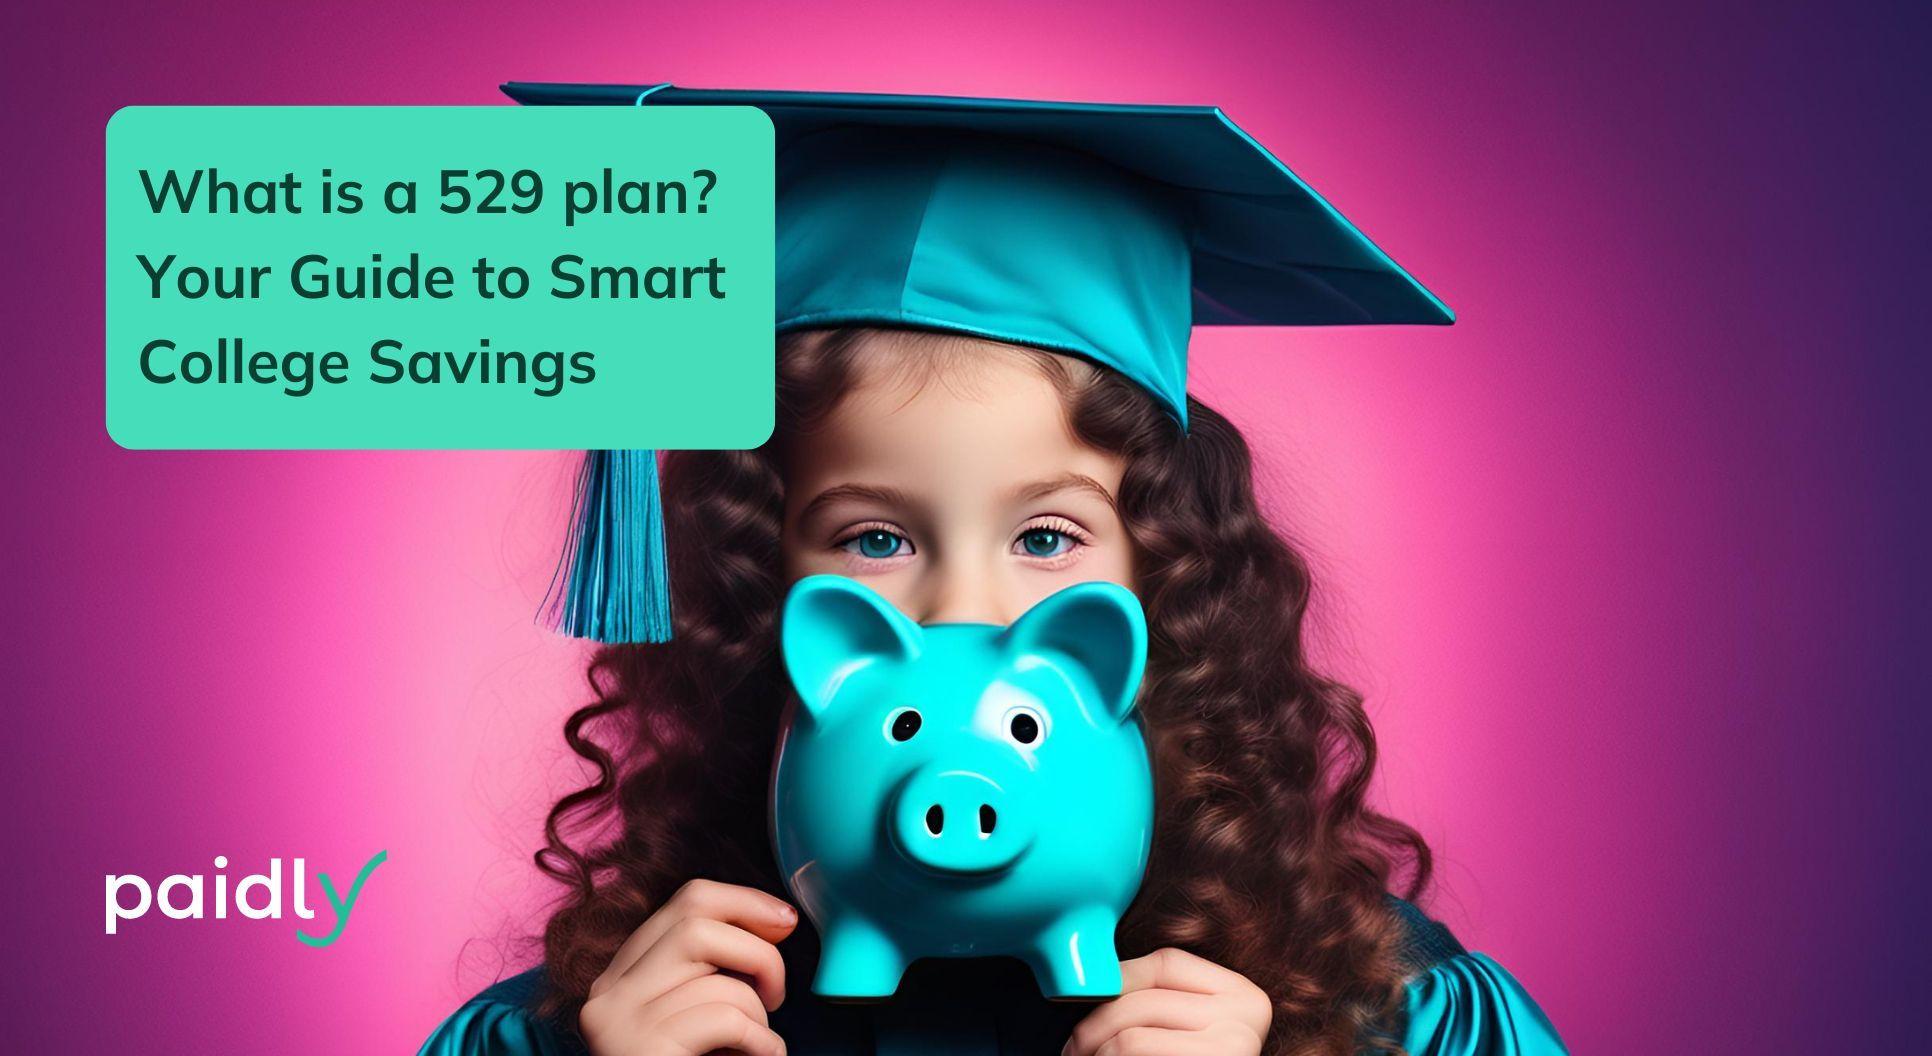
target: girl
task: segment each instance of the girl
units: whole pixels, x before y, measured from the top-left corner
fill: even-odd
[[[1401,1050],[1423,1056],[1564,1052],[1549,1022],[1504,968],[1461,945],[1407,902],[1429,882],[1430,853],[1414,830],[1367,805],[1376,744],[1358,695],[1311,668],[1302,642],[1309,568],[1259,512],[1246,443],[1228,421],[1183,392],[1186,333],[1192,322],[1447,321],[1446,309],[1215,111],[659,89],[511,86],[522,101],[757,102],[779,127],[777,429],[759,450],[668,454],[662,496],[672,632],[662,645],[661,600],[624,577],[659,532],[611,512],[656,463],[593,457],[563,623],[611,641],[590,663],[594,701],[569,717],[564,737],[596,777],[552,808],[538,865],[568,889],[544,933],[544,965],[482,992],[445,1021],[422,1051],[437,1056],[695,1056],[702,1053],[1061,1053],[1065,1056],[1247,1056]],[[1017,962],[937,961],[917,963],[888,1003],[833,1006],[806,993],[817,940],[790,904],[770,851],[765,797],[786,685],[776,651],[776,613],[789,582],[825,571],[861,579],[921,623],[1008,623],[1045,596],[1079,581],[1110,580],[1135,590],[1146,608],[1151,644],[1140,706],[1155,764],[1157,815],[1148,875],[1118,933],[1125,992],[1100,1005],[1048,1004]],[[1275,183],[1264,192],[1234,158],[1265,159]]]

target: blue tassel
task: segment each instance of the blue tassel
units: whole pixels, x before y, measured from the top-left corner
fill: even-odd
[[[565,635],[608,643],[664,642],[672,637],[664,526],[655,451],[647,450],[587,451],[578,475],[567,542],[544,601],[544,621]]]

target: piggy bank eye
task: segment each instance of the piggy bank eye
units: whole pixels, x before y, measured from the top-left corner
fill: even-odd
[[[919,713],[915,710],[908,708],[899,711],[889,718],[887,726],[888,733],[894,741],[903,742],[912,738],[921,727],[922,719]]]
[[[1007,731],[1014,741],[1022,745],[1031,745],[1039,740],[1043,731],[1043,723],[1039,714],[1030,708],[1017,708],[1007,715]]]

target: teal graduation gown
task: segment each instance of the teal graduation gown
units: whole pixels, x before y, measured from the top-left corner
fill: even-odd
[[[826,1003],[797,987],[770,1020],[793,1056],[1057,1056],[1074,1025],[1092,1006],[1042,1001],[1027,969],[1017,961],[938,961],[917,962],[892,1001],[860,1005]],[[1447,930],[1404,901],[1391,901],[1407,932],[1402,956],[1411,972],[1402,1019],[1395,1032],[1410,1056],[1568,1056],[1553,1026],[1526,991],[1502,966],[1484,954],[1466,951]],[[542,1018],[534,1011],[545,982],[540,967],[511,977],[477,994],[443,1021],[420,1050],[419,1056],[586,1056],[587,1050],[572,1024]],[[788,977],[804,977],[788,956]]]

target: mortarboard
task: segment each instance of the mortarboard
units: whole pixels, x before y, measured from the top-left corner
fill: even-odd
[[[1066,103],[954,97],[512,82],[502,89],[518,103],[560,105],[751,105],[767,113],[776,130],[776,331],[829,326],[908,326],[969,334],[1076,355],[1119,371],[1148,391],[1186,427],[1186,346],[1192,325],[1448,324],[1453,313],[1260,144],[1214,107]],[[580,472],[569,541],[545,608],[563,632],[607,642],[666,641],[671,626],[654,452],[590,452]]]

